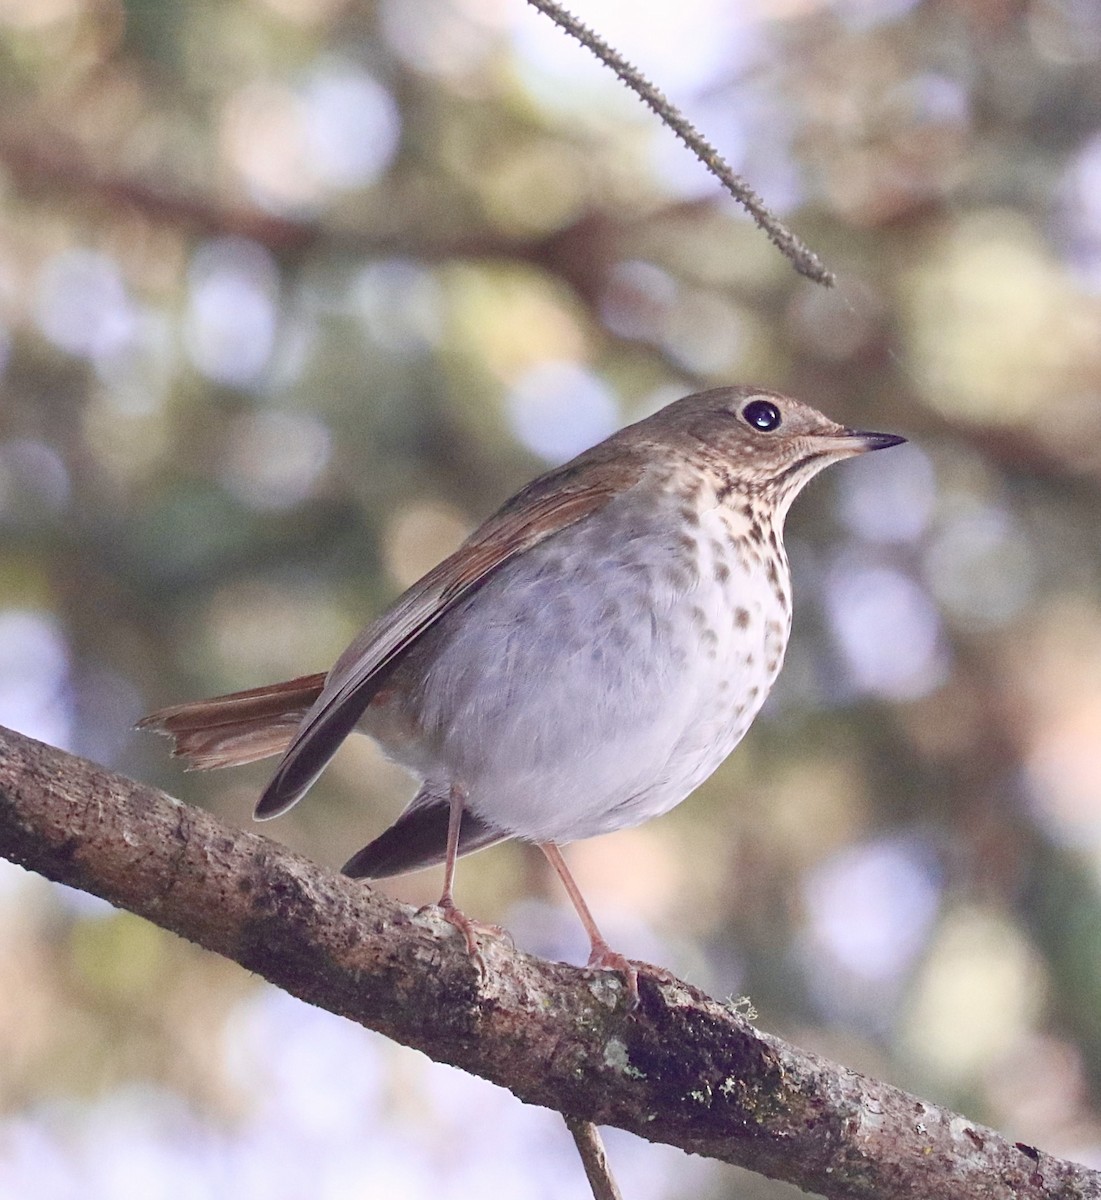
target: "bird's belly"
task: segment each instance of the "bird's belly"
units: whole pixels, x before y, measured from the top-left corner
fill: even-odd
[[[670,553],[668,544],[641,537],[622,547],[592,546],[590,532],[506,567],[417,647],[395,679],[389,704],[373,705],[365,724],[392,756],[424,777],[465,788],[472,811],[515,836],[537,841],[567,842],[635,824],[676,806],[719,765],[746,732],[778,671],[787,637],[787,612],[763,569],[724,550],[722,541],[701,535],[692,552]]]

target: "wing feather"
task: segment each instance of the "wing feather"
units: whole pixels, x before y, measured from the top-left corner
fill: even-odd
[[[592,457],[591,453],[533,482],[480,527],[462,547],[410,588],[348,647],[328,675],[322,692],[307,714],[256,807],[257,818],[275,817],[297,803],[320,774],[346,736],[352,731],[372,698],[412,644],[505,563],[602,508],[613,497],[637,481],[643,468],[627,460],[612,470],[592,473]]]

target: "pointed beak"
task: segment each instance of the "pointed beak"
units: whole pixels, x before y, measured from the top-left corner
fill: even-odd
[[[888,448],[904,443],[906,439],[898,435],[839,428],[837,432],[829,435],[819,435],[809,439],[813,448],[812,453],[816,455],[823,454],[834,460],[859,455],[870,451]]]
[[[860,453],[888,448],[905,443],[907,439],[899,435],[846,429],[845,436],[855,442],[854,452]]]
[[[898,435],[867,431],[845,429],[843,436],[849,440],[854,454],[889,448],[905,443],[907,439]]]

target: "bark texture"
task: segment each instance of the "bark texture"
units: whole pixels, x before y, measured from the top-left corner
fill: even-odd
[[[0,855],[54,880],[86,890],[243,965],[296,996],[510,1089],[522,1100],[741,1166],[832,1198],[978,1200],[1101,1198],[1101,1174],[1016,1142],[935,1105],[783,1043],[691,986],[642,975],[640,1007],[631,1011],[619,977],[538,959],[513,949],[506,939],[483,939],[484,975],[466,952],[462,937],[435,912],[416,913],[364,885],[331,873],[258,834],[231,829],[207,814],[154,789],[7,730],[0,729]]]

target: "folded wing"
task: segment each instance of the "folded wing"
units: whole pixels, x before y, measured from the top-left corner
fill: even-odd
[[[257,818],[273,817],[289,809],[305,794],[360,719],[371,700],[412,644],[508,561],[603,507],[611,498],[637,481],[642,467],[629,459],[620,461],[615,469],[598,472],[596,480],[586,466],[591,453],[533,482],[476,531],[462,547],[405,592],[391,608],[362,632],[331,669],[321,692],[303,720],[257,806]]]

